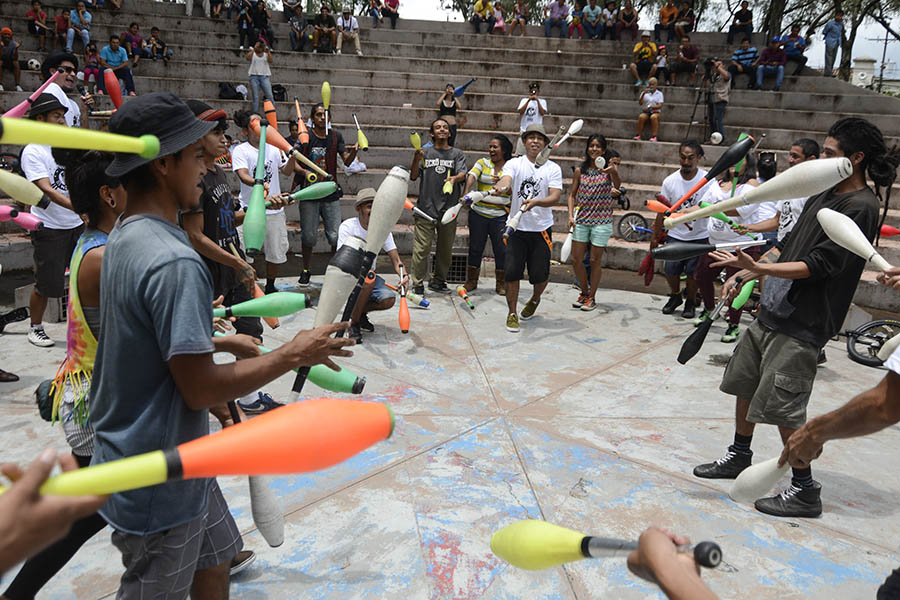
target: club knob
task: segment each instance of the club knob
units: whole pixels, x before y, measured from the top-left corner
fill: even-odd
[[[720,546],[714,542],[706,541],[697,544],[694,549],[694,557],[697,563],[708,568],[715,568],[722,562],[722,552]]]

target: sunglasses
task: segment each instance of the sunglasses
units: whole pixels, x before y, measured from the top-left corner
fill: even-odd
[[[70,74],[76,73],[76,69],[73,67],[64,67],[60,66],[56,69],[60,72],[64,72]]]

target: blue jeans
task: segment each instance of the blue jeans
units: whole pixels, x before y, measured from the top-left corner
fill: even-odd
[[[125,85],[125,94],[135,92],[135,86],[131,69],[128,67],[123,67],[114,71],[117,80],[122,80]],[[97,85],[99,89],[105,93],[107,93],[105,82],[105,78],[101,76],[98,78]]]
[[[289,32],[289,38],[291,47],[293,51],[303,51],[305,43],[308,38],[309,34],[305,30],[299,34],[292,29]]]
[[[714,105],[714,118],[712,126],[713,131],[721,133],[724,141],[724,130],[723,119],[725,110],[727,106],[727,102],[716,102]]]
[[[583,23],[585,35],[590,39],[592,39],[600,37],[603,25],[600,21],[594,26],[588,21],[584,19]]]
[[[73,45],[76,32],[74,28],[70,27],[67,32],[66,43],[66,52],[72,52]],[[90,41],[90,31],[84,28],[80,30],[80,36],[85,47],[87,47]]]
[[[377,27],[378,23],[381,18],[381,12],[375,8],[371,8],[368,13],[373,19],[373,27]]]
[[[506,246],[503,242],[502,235],[505,229],[506,221],[506,215],[490,218],[470,210],[468,217],[469,236],[468,267],[480,268],[487,239],[490,237],[495,260],[495,269],[504,270]]]
[[[834,63],[835,63],[837,53],[839,46],[830,47],[826,46],[825,51],[825,55],[824,76],[828,77],[832,76]]]
[[[553,27],[558,27],[560,31],[560,38],[562,39],[566,38],[566,24],[565,20],[561,19],[554,20],[549,18],[544,21],[545,33],[545,37],[551,37],[551,31]]]
[[[675,37],[675,26],[673,22],[666,25],[658,23],[654,26],[654,36],[656,42],[661,42],[661,32],[666,30],[667,34],[667,43],[672,41]]]
[[[763,79],[767,76],[775,75],[776,78],[775,89],[780,89],[783,81],[784,71],[784,66],[780,65],[776,66],[766,65],[759,65],[757,69],[756,80],[757,87],[759,90],[762,86]]]
[[[600,39],[607,40],[607,32],[609,36],[608,39],[611,40],[615,40],[616,38],[615,29],[614,25],[609,26],[603,22],[600,26]]]
[[[267,99],[274,103],[274,99],[269,76],[257,75],[250,75],[251,100],[254,112],[259,114],[260,102],[260,88]]]

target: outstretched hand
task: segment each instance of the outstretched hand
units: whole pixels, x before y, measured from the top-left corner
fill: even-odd
[[[740,249],[736,249],[735,254],[721,251],[713,251],[708,254],[715,262],[711,263],[710,267],[735,267],[740,269],[744,269],[755,272],[756,263],[751,256],[744,252]]]

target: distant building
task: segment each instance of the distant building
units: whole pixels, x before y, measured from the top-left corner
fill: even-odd
[[[865,56],[853,58],[853,66],[851,69],[851,83],[856,86],[871,89],[877,89],[879,77],[881,76],[881,66],[877,59]],[[882,92],[900,93],[900,73],[895,62],[887,62],[883,77],[882,88]]]

